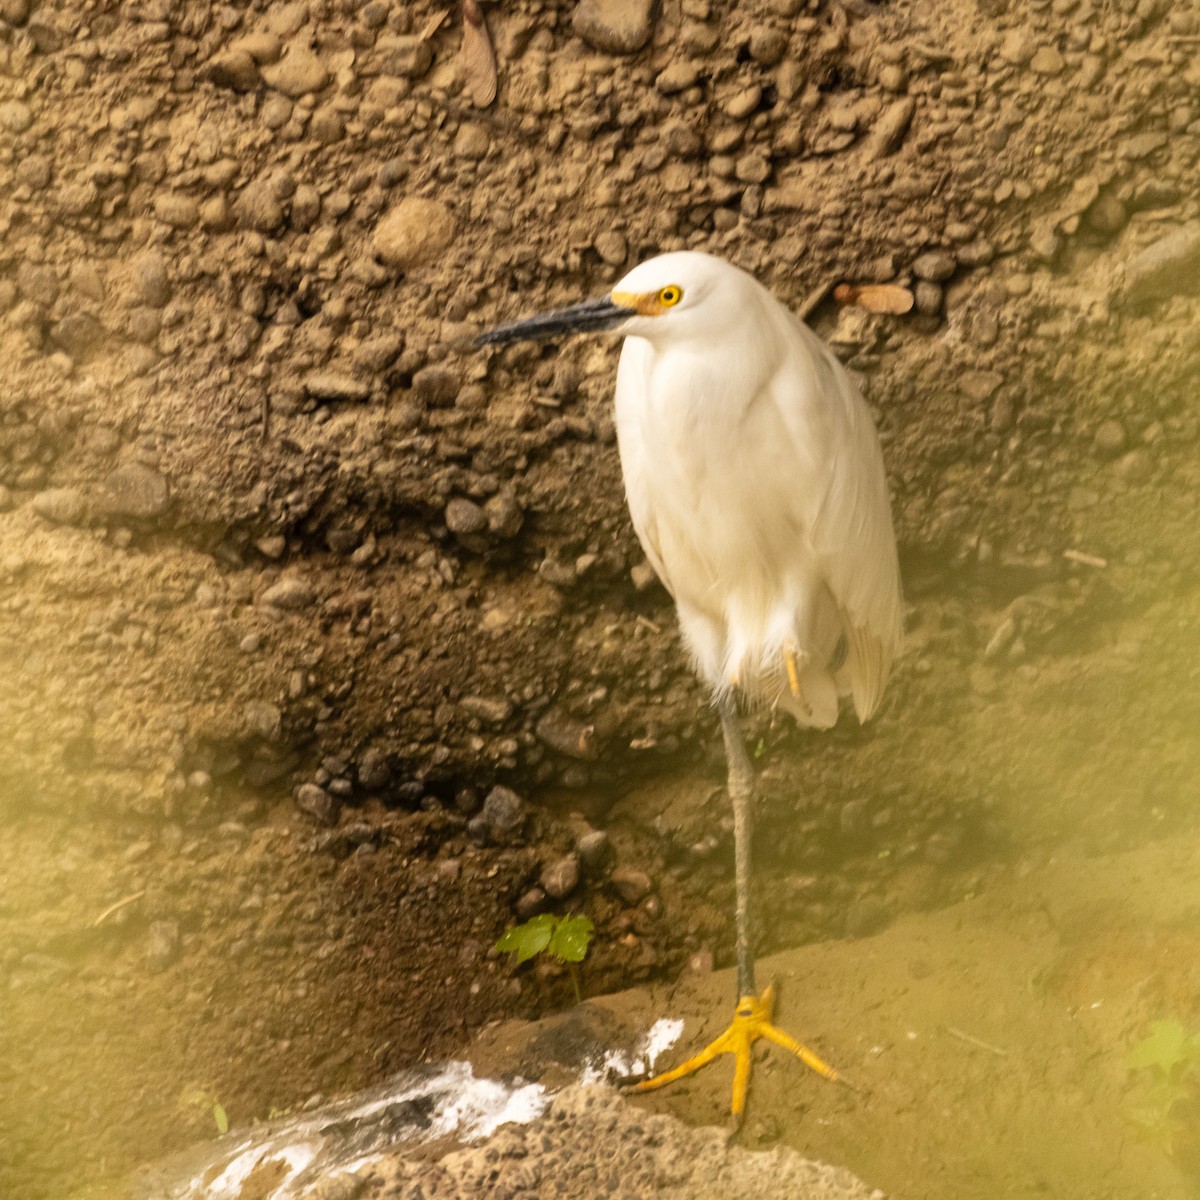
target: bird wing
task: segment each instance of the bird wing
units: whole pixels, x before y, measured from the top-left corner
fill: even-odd
[[[811,546],[833,598],[843,615],[849,646],[848,670],[855,709],[864,722],[876,709],[902,639],[902,605],[899,570],[883,459],[875,426],[861,393],[829,349],[806,326],[796,320],[812,362],[807,381],[808,402],[796,403],[794,395],[780,407],[796,445],[797,457],[809,467],[805,487],[797,489],[798,523],[808,531]]]
[[[645,343],[635,339],[628,339],[624,345],[618,368],[616,391],[616,420],[622,468],[628,507],[635,532],[658,578],[674,599],[675,591],[664,563],[661,547],[662,543],[653,501],[652,466],[649,460],[649,443],[635,427],[646,407],[646,374],[642,359],[646,352]]]

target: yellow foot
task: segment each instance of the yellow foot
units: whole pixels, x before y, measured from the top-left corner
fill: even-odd
[[[640,1082],[633,1086],[634,1091],[649,1091],[666,1085],[697,1071],[723,1053],[735,1054],[735,1066],[731,1112],[736,1124],[740,1126],[745,1108],[752,1061],[752,1045],[761,1038],[768,1040],[794,1054],[811,1069],[831,1081],[842,1080],[837,1072],[809,1049],[771,1023],[775,996],[773,985],[769,985],[758,995],[746,995],[739,999],[732,1023],[721,1035],[698,1053],[674,1069]]]

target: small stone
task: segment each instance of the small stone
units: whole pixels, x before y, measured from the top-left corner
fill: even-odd
[[[1000,43],[999,54],[1005,61],[1015,66],[1020,66],[1029,61],[1035,51],[1028,39],[1026,26],[1023,24],[1008,31]]]
[[[153,203],[153,209],[156,217],[173,228],[186,229],[195,225],[199,219],[199,204],[194,198],[178,192],[166,192],[155,196]]]
[[[479,160],[485,157],[490,146],[490,137],[486,128],[481,124],[470,122],[461,125],[455,138],[454,151],[457,156],[470,160]]]
[[[28,105],[18,100],[10,100],[0,104],[0,126],[14,134],[20,134],[25,132],[33,125],[33,115]]]
[[[619,266],[624,264],[628,255],[628,246],[625,238],[619,231],[613,230],[601,232],[596,238],[594,244],[597,253],[603,262],[612,266]]]
[[[374,374],[381,373],[394,362],[404,349],[404,337],[397,333],[389,333],[366,339],[357,346],[352,353],[352,360],[355,368]]]
[[[466,536],[480,533],[487,528],[488,523],[485,511],[472,501],[463,497],[455,497],[449,501],[443,514],[448,530],[457,536]]]
[[[297,787],[295,794],[296,805],[303,812],[325,825],[332,825],[336,823],[339,801],[323,788],[313,783],[306,783]]]
[[[618,867],[611,873],[610,882],[620,899],[627,905],[636,905],[652,891],[652,881],[645,872],[631,867]]]
[[[757,26],[751,33],[748,49],[751,56],[754,60],[768,67],[774,66],[781,62],[787,50],[788,38],[784,32],[771,26]]]
[[[433,52],[428,40],[412,36],[382,37],[376,42],[375,53],[381,75],[413,80],[423,77],[430,69],[433,63]]]
[[[1085,221],[1089,228],[1103,236],[1113,237],[1123,229],[1128,219],[1128,212],[1123,202],[1113,194],[1104,191],[1085,213]]]
[[[992,243],[986,238],[980,237],[967,242],[958,248],[956,255],[960,266],[969,269],[987,265],[995,259],[995,249]]]
[[[958,385],[963,394],[976,404],[985,404],[1004,382],[1004,376],[997,372],[967,368],[958,375]]]
[[[257,179],[248,184],[235,199],[233,206],[234,213],[240,225],[261,233],[274,233],[284,225],[284,212],[275,188],[266,179]]]
[[[573,13],[572,24],[575,34],[593,48],[607,53],[618,54],[631,54],[644,47],[651,37],[655,0],[579,0]]]
[[[403,200],[383,217],[375,229],[373,243],[376,254],[386,265],[405,270],[434,258],[452,243],[457,231],[456,221],[450,210],[438,200],[410,197]]]
[[[107,476],[100,488],[95,501],[96,510],[106,517],[136,520],[146,520],[161,516],[169,505],[170,493],[167,481],[159,472],[145,465],[134,462],[118,467]]]
[[[915,309],[921,316],[937,316],[942,310],[944,295],[941,285],[930,281],[920,280],[914,287]]]
[[[1123,452],[1127,444],[1127,434],[1121,423],[1113,418],[1104,421],[1097,427],[1094,437],[1094,444],[1097,451],[1105,458],[1111,458]]]
[[[924,253],[914,260],[912,269],[917,278],[937,283],[943,282],[951,277],[957,268],[957,261],[954,255],[947,251],[937,250]]]
[[[159,254],[149,253],[138,257],[133,264],[133,290],[139,300],[153,308],[162,308],[170,298],[170,278],[167,273],[167,261]]]
[[[445,366],[431,365],[421,369],[412,377],[412,393],[426,405],[432,407],[444,407],[453,404],[460,388],[460,378],[455,372]]]
[[[517,900],[514,905],[514,913],[520,920],[525,921],[545,910],[547,895],[540,887],[534,886],[524,892]]]
[[[745,120],[757,110],[762,101],[763,89],[756,84],[741,90],[732,97],[725,105],[725,112],[733,119],[739,121]]]
[[[104,339],[104,328],[96,318],[86,313],[77,313],[65,317],[51,326],[50,333],[51,340],[75,361],[85,361],[98,349]]]
[[[262,594],[260,603],[281,609],[295,611],[303,609],[312,604],[316,597],[312,586],[304,579],[294,576],[285,576]]]
[[[83,524],[88,510],[88,505],[82,492],[72,487],[58,487],[39,492],[31,499],[31,506],[38,515],[57,524],[75,526]]]
[[[1029,61],[1029,66],[1031,70],[1042,76],[1051,77],[1061,74],[1065,67],[1065,62],[1060,52],[1054,46],[1044,46],[1037,49]]]
[[[594,761],[599,755],[595,727],[578,720],[561,709],[550,707],[536,723],[535,734],[546,746],[567,757],[585,761]]]
[[[563,899],[572,893],[578,885],[580,878],[580,862],[577,855],[569,854],[546,865],[541,872],[539,882],[546,895],[553,899]]]
[[[59,292],[59,279],[53,268],[23,261],[17,269],[17,287],[22,298],[43,307],[49,307],[54,304]]]
[[[48,185],[52,176],[52,165],[50,159],[43,154],[31,153],[18,160],[15,170],[15,179],[18,184],[29,188],[33,191],[40,191]]]
[[[459,701],[460,707],[469,715],[491,726],[501,725],[511,717],[513,710],[513,705],[503,697],[496,698],[480,696],[466,696]]]
[[[655,585],[658,581],[658,577],[652,565],[646,560],[642,560],[631,569],[630,574],[632,584],[637,592],[643,592]]]
[[[614,854],[610,838],[606,832],[591,830],[579,836],[576,845],[583,866],[589,871],[595,873],[603,870],[611,861]]]
[[[1192,222],[1157,240],[1128,260],[1124,269],[1123,299],[1126,303],[1138,304],[1182,294],[1193,294],[1200,290],[1200,223]]]
[[[738,180],[745,183],[761,184],[770,179],[773,169],[770,159],[763,153],[753,151],[738,157],[735,167],[735,173]]]
[[[303,232],[313,227],[317,222],[321,209],[321,199],[319,191],[309,184],[300,184],[292,198],[289,220],[292,229]]]
[[[891,102],[871,129],[866,145],[867,157],[876,159],[894,154],[902,144],[916,111],[916,100],[909,95]]]
[[[293,99],[319,91],[329,82],[330,76],[322,60],[310,50],[302,46],[293,46],[277,63],[265,66],[261,70],[262,76],[270,87]]]
[[[326,402],[363,402],[370,398],[370,385],[350,375],[333,370],[323,370],[308,374],[304,379],[303,385],[306,393],[312,398]]]
[[[268,64],[278,62],[282,55],[283,45],[279,37],[267,31],[255,31],[239,38],[229,46],[230,52],[247,54],[258,64]]]
[[[494,840],[501,840],[517,833],[525,821],[524,803],[520,796],[511,789],[497,784],[487,795],[480,815],[488,833]]]
[[[512,492],[505,489],[488,499],[484,506],[489,531],[496,537],[507,540],[517,536],[523,526],[524,513]]]
[[[659,73],[655,81],[656,88],[662,95],[667,96],[678,94],[694,86],[700,78],[700,71],[696,64],[683,60],[677,60],[672,62]]]
[[[246,51],[230,50],[218,54],[209,61],[206,70],[207,77],[217,86],[240,92],[248,92],[253,90],[259,82],[259,70],[255,59]]]
[[[282,713],[279,707],[270,701],[253,700],[246,703],[243,710],[243,722],[248,732],[269,742],[278,742],[282,732]]]
[[[24,25],[28,19],[32,8],[32,0],[0,0],[0,18],[9,24],[18,27]]]
[[[386,787],[393,777],[389,756],[382,747],[372,746],[366,749],[359,758],[357,769],[358,782],[365,790],[378,791]]]

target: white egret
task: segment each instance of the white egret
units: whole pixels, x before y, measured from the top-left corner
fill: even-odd
[[[632,523],[651,564],[675,601],[683,638],[698,672],[712,692],[723,730],[735,832],[737,1003],[732,1024],[718,1039],[678,1068],[636,1085],[644,1091],[674,1081],[728,1051],[736,1056],[732,1112],[739,1123],[745,1107],[753,1042],[762,1037],[784,1047],[829,1079],[837,1072],[772,1023],[773,988],[755,988],[750,895],[753,774],[738,722],[737,700],[786,709],[801,726],[829,728],[839,716],[839,697],[849,695],[861,722],[876,710],[902,637],[901,586],[882,455],[872,417],[857,387],[825,344],[748,273],[708,254],[676,251],[646,261],[627,274],[607,297],[499,327],[479,338],[480,346],[585,331],[613,333],[624,338],[616,379],[616,417],[620,457]]]

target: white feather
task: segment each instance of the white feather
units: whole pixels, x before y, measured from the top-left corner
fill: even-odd
[[[646,294],[671,284],[683,289],[683,301],[660,314],[627,321],[616,386],[616,419],[623,473],[633,523],[647,556],[677,604],[683,635],[699,673],[717,693],[739,687],[749,699],[784,706],[802,724],[826,728],[837,720],[839,694],[851,693],[860,721],[875,711],[901,643],[901,589],[883,462],[875,427],[861,394],[827,347],[752,277],[720,259],[687,251],[651,259],[625,277],[614,292]],[[791,651],[798,670],[798,695],[789,687],[786,654]],[[841,639],[847,648],[843,665],[836,662]]]

